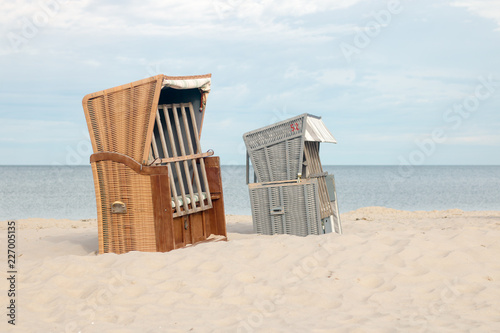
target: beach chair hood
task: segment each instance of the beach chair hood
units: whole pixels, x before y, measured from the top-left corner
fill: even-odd
[[[197,111],[196,120],[200,134],[202,127],[207,98],[211,84],[211,74],[192,76],[175,76],[159,75],[101,91],[86,95],[82,101],[94,153],[110,151],[120,153],[128,156],[142,164],[147,164],[151,149],[151,140],[158,106],[166,96],[173,96],[184,102],[189,101]]]

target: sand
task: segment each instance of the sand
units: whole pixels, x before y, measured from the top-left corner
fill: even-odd
[[[139,253],[97,255],[97,229],[95,220],[79,221],[31,219],[17,221],[17,245],[16,326],[8,325],[6,317],[8,301],[6,221],[0,223],[0,236],[4,257],[0,289],[3,313],[0,328],[2,332],[335,332],[500,332],[500,212],[465,212],[457,209],[427,212],[408,212],[379,207],[368,207],[341,215],[345,235],[330,234],[321,236],[296,237],[284,235],[266,236],[253,234],[250,216],[227,216],[228,241],[198,245],[165,253]]]

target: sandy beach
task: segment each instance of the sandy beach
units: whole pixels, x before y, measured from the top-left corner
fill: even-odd
[[[7,263],[7,220],[0,223],[0,237],[4,253],[1,288],[3,313],[0,332],[296,332],[500,332],[500,211],[465,212],[457,209],[426,212],[411,212],[379,207],[369,207],[342,214],[344,234],[301,237],[282,235],[266,236],[253,234],[251,216],[227,215],[228,241],[202,244],[165,253],[149,253],[133,252],[121,255],[110,254],[98,255],[97,224],[95,220],[82,221],[34,219],[17,221],[16,327],[7,323],[9,278]]]

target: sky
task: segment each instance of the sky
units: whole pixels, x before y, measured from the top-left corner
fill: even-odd
[[[212,73],[212,89],[208,99],[201,141],[203,150],[213,149],[223,164],[245,164],[243,133],[307,112],[321,117],[339,143],[321,145],[321,161],[326,165],[500,165],[500,1],[455,1],[403,0],[399,1],[329,0],[216,0],[212,1],[128,0],[123,1],[65,0],[0,0],[0,165],[89,165],[89,157],[92,152],[81,101],[86,94],[160,74],[176,76]]]

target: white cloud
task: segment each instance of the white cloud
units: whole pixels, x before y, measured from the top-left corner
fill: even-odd
[[[102,65],[102,63],[98,61],[90,59],[88,59],[83,61],[83,64],[93,67],[98,67]]]
[[[0,136],[0,142],[30,143],[49,142],[67,142],[70,140],[82,139],[87,135],[85,129],[81,124],[76,124],[71,122],[63,121],[38,120],[32,119],[16,119],[0,118],[0,122],[2,125],[2,130]]]
[[[366,134],[358,132],[350,132],[352,133],[345,134],[344,137],[349,137],[349,141],[354,142],[367,143],[371,143],[375,142],[380,143],[394,143],[409,142],[415,137],[415,133],[393,134],[391,135],[374,132],[372,133]]]
[[[474,89],[478,83],[477,78],[477,73],[471,73],[454,69],[450,70],[435,68],[429,68],[427,69],[419,69],[407,70],[401,73],[393,72],[382,72],[382,71],[366,74],[362,79],[359,85],[374,89],[379,93],[377,99],[384,96],[391,100],[401,102],[410,101],[415,102],[419,101],[424,102],[453,101],[458,103],[462,101],[464,97],[474,93]]]
[[[495,20],[499,26],[496,30],[500,32],[500,2],[497,0],[473,0],[475,1],[468,0],[470,1],[455,1],[451,3],[452,6],[461,7],[465,7],[471,12],[482,17]]]
[[[500,20],[498,5],[491,1],[452,0],[445,2],[423,2],[399,19],[351,65],[346,62],[338,48],[341,39],[350,40],[371,16],[372,9],[382,9],[386,1],[376,4],[361,0],[332,1],[328,0],[210,0],[206,1],[126,0],[119,2],[108,0],[0,0],[2,10],[1,43],[9,45],[6,32],[23,33],[22,21],[34,22],[35,14],[44,12],[40,3],[61,2],[60,8],[15,55],[0,44],[0,58],[5,65],[2,72],[6,87],[0,97],[4,113],[0,118],[25,117],[24,121],[0,119],[0,142],[8,146],[15,142],[31,147],[35,141],[45,140],[47,147],[59,147],[64,154],[66,146],[81,139],[82,131],[87,132],[81,108],[81,99],[86,93],[158,74],[185,75],[213,72],[214,76],[203,137],[207,148],[227,144],[227,155],[233,154],[232,142],[240,142],[242,132],[307,112],[327,117],[344,132],[344,143],[362,151],[368,142],[375,141],[380,144],[411,145],[417,136],[430,133],[433,126],[444,126],[442,115],[450,107],[472,94],[478,83],[477,76],[487,74],[499,66],[495,53],[497,33],[488,28]],[[481,110],[458,131],[450,131],[450,142],[462,145],[485,144],[492,149],[500,145],[493,129],[498,128],[498,100],[496,95],[481,106]],[[441,10],[451,4],[462,7],[450,12],[461,19],[484,22],[467,33],[456,19]],[[33,120],[33,114],[37,119],[70,120],[80,123]],[[482,125],[483,129],[466,132],[475,123]],[[33,83],[26,96],[26,76]],[[437,25],[449,27],[435,34]],[[427,25],[420,22],[422,16],[428,17]],[[347,10],[341,10],[357,3],[363,3]],[[228,139],[221,141],[221,132]]]
[[[353,83],[356,78],[356,74],[355,70],[351,69],[341,68],[335,69],[327,69],[320,72],[316,79],[318,82],[324,85],[349,85],[353,84]]]
[[[237,105],[242,102],[246,100],[249,96],[251,91],[246,84],[237,84],[239,85],[226,86],[220,87],[214,91],[210,94],[210,100],[214,101],[214,102],[223,104],[228,105]]]
[[[43,0],[36,2],[25,0],[18,0],[10,2],[1,1],[3,25],[0,29],[0,34],[6,36],[9,46],[23,46],[46,30],[50,30],[51,36],[56,39],[58,35],[72,34],[98,40],[105,36],[138,36],[205,37],[213,39],[237,38],[241,40],[249,38],[269,40],[278,39],[300,40],[316,38],[331,39],[333,35],[353,28],[331,24],[313,28],[305,28],[292,19],[316,13],[349,7],[363,0],[346,0],[333,2],[328,0],[313,1],[299,0],[288,1],[282,0],[262,0],[258,1],[226,0],[201,1],[197,0],[174,1],[146,0],[139,1],[133,0],[118,2],[90,0]]]
[[[477,134],[479,135],[457,136],[448,138],[444,143],[450,145],[471,145],[492,146],[498,146],[500,143],[500,135],[481,135]]]
[[[255,21],[268,20],[277,17],[299,17],[325,11],[341,9],[349,7],[364,0],[339,0],[335,1],[327,0],[318,0],[314,1],[300,0],[267,0],[255,1],[233,0],[213,0],[212,4],[219,18],[227,18],[231,15],[235,15],[240,18],[250,19]]]
[[[105,31],[135,27],[154,27],[167,26],[171,28],[181,26],[185,29],[194,29],[202,33],[204,29],[216,26],[223,21],[230,21],[234,23],[245,24],[252,22],[264,25],[281,18],[294,17],[300,17],[320,12],[341,9],[351,6],[364,0],[347,0],[339,1],[321,0],[317,1],[297,0],[288,1],[284,0],[262,0],[258,1],[226,0],[201,1],[197,0],[173,1],[150,0],[117,2],[90,0],[43,0],[36,2],[26,0],[0,1],[2,7],[4,27],[8,27],[12,29],[21,28],[22,20],[27,19],[41,29],[44,24],[64,28],[78,28],[97,29]],[[48,17],[48,22],[42,22],[42,16]]]
[[[296,64],[291,64],[286,70],[284,76],[285,79],[302,80],[310,80],[309,84],[316,83],[323,85],[330,86],[334,85],[343,86],[348,86],[353,84],[356,77],[356,71],[352,69],[348,68],[325,68],[318,71],[307,71],[299,68]]]

